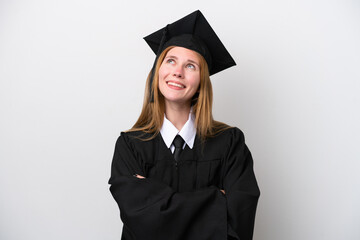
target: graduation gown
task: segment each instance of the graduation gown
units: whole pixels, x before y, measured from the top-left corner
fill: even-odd
[[[166,145],[160,133],[153,139],[149,141],[144,141],[134,138],[143,132],[135,132],[121,133],[116,142],[109,182],[110,190],[120,209],[120,214],[123,224],[122,240],[224,240],[229,239],[248,240],[252,239],[256,209],[260,192],[253,171],[253,162],[251,154],[245,143],[244,134],[240,129],[235,127],[225,131],[213,138],[207,139],[203,145],[197,135],[192,150],[186,144],[176,164],[170,149]],[[138,179],[134,174],[142,175],[146,179]],[[221,193],[220,189],[224,189],[226,194]]]

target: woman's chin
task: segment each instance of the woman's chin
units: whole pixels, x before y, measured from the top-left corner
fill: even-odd
[[[189,100],[184,100],[184,98],[174,97],[165,97],[165,103],[170,104],[177,104],[181,105],[188,104],[190,105],[191,101]]]

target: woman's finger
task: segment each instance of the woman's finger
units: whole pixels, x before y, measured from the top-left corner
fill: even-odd
[[[134,176],[141,179],[146,178],[138,174],[134,174],[133,176]]]

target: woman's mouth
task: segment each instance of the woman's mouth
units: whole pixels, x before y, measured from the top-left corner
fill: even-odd
[[[184,85],[170,81],[168,81],[167,84],[170,88],[177,89],[183,89],[186,87]]]

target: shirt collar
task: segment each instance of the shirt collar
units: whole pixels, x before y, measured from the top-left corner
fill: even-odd
[[[195,122],[195,117],[192,111],[192,107],[191,107],[188,119],[187,121],[180,131],[167,119],[165,113],[164,115],[164,119],[162,127],[160,131],[161,134],[164,141],[169,149],[176,135],[179,134],[184,140],[187,145],[192,149],[193,147],[196,133]]]

